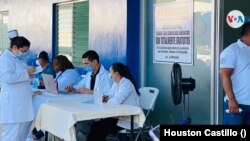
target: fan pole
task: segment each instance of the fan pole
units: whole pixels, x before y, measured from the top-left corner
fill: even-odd
[[[191,123],[191,119],[189,111],[189,94],[187,93],[183,95],[183,114],[182,125],[190,125]],[[188,96],[187,103],[186,105],[186,98],[185,99],[186,95]],[[186,112],[186,107],[187,105],[187,110]]]

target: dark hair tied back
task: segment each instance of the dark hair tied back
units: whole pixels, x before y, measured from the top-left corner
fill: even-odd
[[[111,65],[111,66],[114,72],[118,72],[121,76],[126,78],[130,80],[134,86],[136,91],[138,95],[140,94],[137,87],[135,82],[130,72],[128,67],[125,65],[119,62],[117,62]]]

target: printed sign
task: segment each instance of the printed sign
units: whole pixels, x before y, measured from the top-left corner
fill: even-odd
[[[175,62],[183,64],[192,65],[193,63],[193,0],[182,2],[175,2],[163,4],[156,4],[154,7],[154,45],[153,49],[154,57],[153,62],[156,63],[175,63]]]

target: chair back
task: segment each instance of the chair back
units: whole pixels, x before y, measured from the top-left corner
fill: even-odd
[[[135,140],[136,141],[137,141],[142,132],[144,132],[144,129],[147,129],[148,126],[151,130],[152,127],[148,121],[147,120],[148,114],[149,116],[150,111],[153,111],[154,109],[155,104],[157,97],[159,93],[159,90],[157,88],[151,87],[142,87],[138,89],[140,93],[139,100],[139,104],[141,108],[142,108],[144,112],[146,112],[145,114],[146,120],[142,128],[138,128],[140,129],[137,131],[133,131],[138,133],[137,134]],[[130,130],[122,130],[118,132],[121,133],[129,133],[128,131]]]
[[[142,87],[138,89],[140,93],[139,100],[140,107],[144,109],[144,110],[153,111],[154,109],[155,104],[157,97],[159,93],[159,89],[152,87]]]

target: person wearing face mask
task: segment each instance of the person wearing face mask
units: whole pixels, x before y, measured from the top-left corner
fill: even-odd
[[[18,31],[16,30],[11,30],[7,32],[9,33],[8,34],[10,41],[11,41],[17,37],[19,36],[18,33]],[[26,62],[24,62],[27,56],[27,53],[28,51],[24,52],[19,52],[16,56],[18,59],[24,63]]]
[[[139,92],[136,86],[128,67],[119,62],[112,64],[109,70],[111,74],[115,81],[112,86],[110,90],[106,95],[103,101],[114,105],[123,104],[137,106],[139,107]],[[107,119],[102,119],[99,121],[94,122],[91,126],[91,129],[87,138],[87,141],[105,141],[107,135],[116,133],[123,128],[128,127],[130,127],[130,121],[120,120],[117,118],[105,118]]]
[[[27,58],[28,54],[27,52],[29,52],[27,51],[25,52],[19,52],[16,57],[21,61],[24,63],[25,63],[25,59]]]
[[[66,89],[69,91],[74,91],[80,94],[94,94],[94,91],[97,91],[101,93],[106,93],[110,90],[111,86],[109,75],[108,71],[99,63],[99,55],[93,50],[89,50],[82,55],[83,63],[84,66],[87,73],[83,79],[77,85],[73,86],[68,86]],[[77,136],[76,134],[77,141],[82,141],[86,140],[86,138],[89,132],[91,124],[93,123],[93,119],[88,121],[81,121],[76,123]]]
[[[68,91],[74,91],[80,94],[94,94],[94,91],[99,91],[102,93],[107,93],[109,90],[111,86],[111,82],[110,80],[109,73],[99,62],[99,56],[95,51],[91,50],[89,50],[82,55],[83,63],[84,67],[87,72],[87,73],[83,79],[76,85],[72,86],[67,86],[66,89]]]
[[[17,57],[19,53],[23,53],[29,50],[30,43],[25,37],[19,36],[12,39],[9,48],[5,50],[3,54],[0,57],[0,81],[1,85],[0,100],[0,123],[2,127],[1,141],[24,141],[28,135],[34,115],[33,111],[32,98],[33,93],[30,84],[30,78],[29,74],[33,73],[36,69],[33,67],[29,67],[25,64],[20,61]]]

